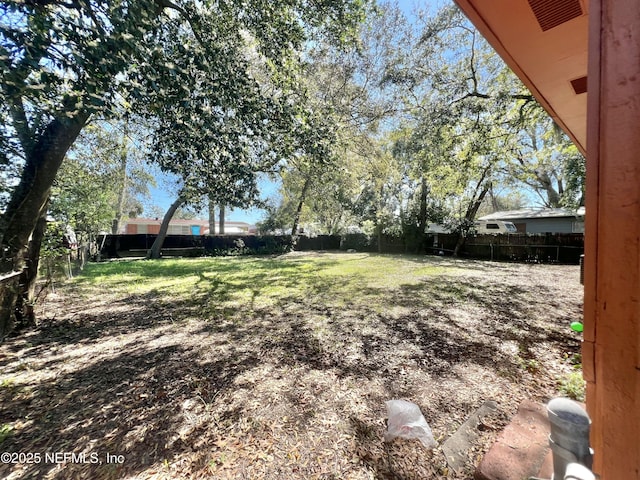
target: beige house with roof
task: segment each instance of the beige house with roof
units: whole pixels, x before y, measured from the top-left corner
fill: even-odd
[[[512,222],[516,227],[519,233],[537,234],[542,233],[584,233],[584,208],[575,211],[561,208],[525,208],[516,210],[502,211],[495,212],[478,218],[478,220],[498,220]]]

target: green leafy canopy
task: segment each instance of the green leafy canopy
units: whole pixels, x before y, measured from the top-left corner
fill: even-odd
[[[263,119],[282,109],[273,92],[266,92],[264,83],[260,84],[250,70],[249,53],[253,53],[277,88],[293,75],[296,54],[309,39],[321,37],[341,42],[350,37],[361,18],[364,5],[362,0],[309,2],[298,0],[240,2],[236,1],[174,2],[169,0],[69,1],[4,1],[0,9],[0,111],[5,121],[0,136],[4,163],[15,162],[28,155],[40,136],[54,118],[75,116],[81,113],[112,114],[131,108],[161,115],[169,108],[180,107],[173,115],[176,125],[181,121],[201,120],[194,128],[201,128],[207,111],[231,111],[255,132]],[[214,113],[207,123],[214,126],[219,117]]]

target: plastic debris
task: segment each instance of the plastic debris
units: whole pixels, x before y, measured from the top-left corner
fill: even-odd
[[[572,322],[570,326],[572,330],[576,331],[577,332],[583,332],[584,329],[583,324],[584,323],[580,322],[576,321],[577,322]]]
[[[387,443],[396,438],[409,439],[418,439],[428,449],[433,449],[437,444],[430,428],[418,406],[414,403],[402,400],[391,400],[385,402],[387,407],[388,417],[387,431],[384,438]]]

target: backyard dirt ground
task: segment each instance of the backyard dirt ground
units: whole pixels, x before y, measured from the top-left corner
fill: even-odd
[[[254,269],[259,277],[232,281],[203,270],[195,276],[193,296],[171,296],[159,286],[137,293],[105,285],[97,289],[81,282],[69,282],[57,287],[39,310],[41,322],[37,328],[6,340],[0,347],[0,440],[0,451],[12,454],[0,463],[0,478],[93,479],[466,479],[523,399],[544,402],[558,394],[561,380],[575,370],[581,338],[568,325],[582,316],[582,294],[578,266],[498,263],[442,258],[329,253],[325,254],[293,254],[269,260],[269,270]],[[450,469],[440,447],[428,452],[417,440],[383,441],[386,425],[385,400],[402,398],[418,404],[441,446],[486,399],[498,402],[497,412],[481,420],[479,441],[469,448],[467,467],[457,472]],[[384,283],[350,270],[348,275],[314,275],[314,271],[345,262],[381,262],[395,261],[401,270],[380,274],[398,277],[405,270],[408,276]],[[260,290],[287,281],[271,301],[259,301]],[[250,292],[239,305],[228,303],[234,291]],[[144,284],[146,278],[132,278],[126,282]],[[302,291],[295,282],[306,282]]]

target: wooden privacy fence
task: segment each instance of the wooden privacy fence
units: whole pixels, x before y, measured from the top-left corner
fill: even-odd
[[[468,236],[460,254],[466,257],[502,261],[510,261],[548,263],[578,264],[584,249],[584,234],[520,234],[482,235]],[[430,236],[432,241],[430,249],[434,253],[451,253],[455,247],[458,237],[454,234],[439,234]]]
[[[210,236],[189,235],[167,235],[161,251],[163,256],[203,256],[241,254],[262,254],[283,253],[291,249],[292,241],[290,236],[221,235]],[[153,234],[135,234],[131,235],[108,235],[97,238],[100,246],[99,257],[105,258],[144,257],[152,245],[157,235]],[[329,249],[330,245],[324,248]]]
[[[476,235],[467,237],[464,245],[458,254],[462,257],[502,261],[507,261],[578,264],[580,256],[584,249],[584,234],[503,234],[501,235]],[[423,236],[409,237],[386,235],[378,237],[367,237],[360,234],[342,236],[341,249],[353,248],[359,251],[391,253],[452,255],[458,240],[458,234],[427,234]]]
[[[300,236],[293,240],[291,236],[259,236],[253,235],[219,236],[167,235],[162,251],[163,256],[199,256],[253,254],[279,254],[294,249],[298,251],[323,250],[353,250],[364,252],[451,255],[459,237],[455,234],[432,234],[414,237],[386,235],[368,237],[363,234],[325,235],[313,237]],[[468,236],[460,253],[461,257],[503,261],[577,264],[584,249],[584,239],[582,234],[506,234],[502,235],[484,235]],[[101,246],[100,258],[144,257],[157,235],[149,234],[132,235],[109,235],[98,240]]]

